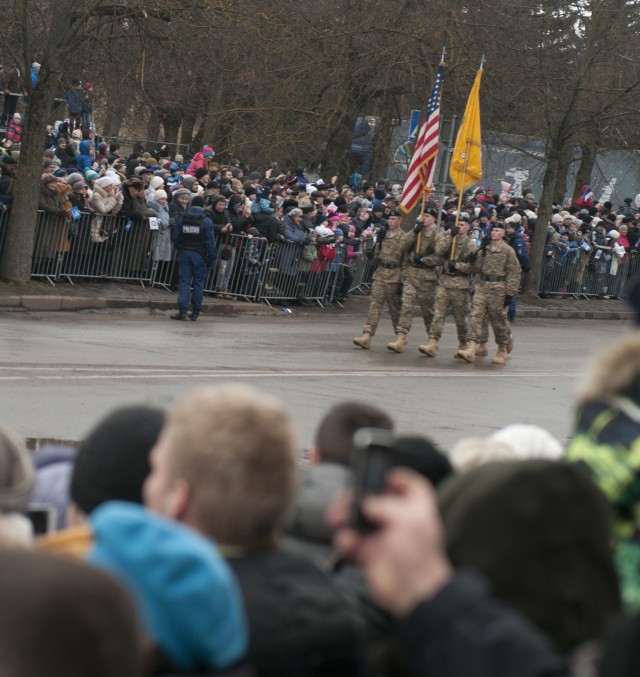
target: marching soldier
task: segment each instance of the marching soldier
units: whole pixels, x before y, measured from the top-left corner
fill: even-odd
[[[437,245],[442,236],[436,233],[436,210],[426,209],[413,230],[404,235],[405,258],[402,273],[402,300],[400,317],[396,329],[397,339],[386,345],[388,349],[400,354],[407,344],[407,335],[410,330],[415,306],[419,305],[427,333],[429,333],[433,317],[435,299],[438,282],[438,267],[442,265],[443,256],[436,251]]]
[[[404,235],[400,227],[401,223],[401,216],[399,212],[393,211],[388,215],[387,226],[382,228],[373,251],[373,262],[377,267],[373,275],[373,282],[368,317],[363,329],[363,336],[352,339],[354,344],[364,349],[370,349],[371,340],[376,330],[384,304],[387,303],[395,332],[400,315],[400,301],[399,288],[402,278],[402,270]]]
[[[507,318],[507,310],[512,298],[517,292],[520,279],[521,268],[514,250],[507,242],[503,240],[505,231],[503,225],[495,224],[492,229],[487,247],[481,246],[477,253],[474,269],[476,273],[476,283],[470,320],[470,335],[471,339],[467,348],[458,352],[459,356],[468,362],[475,361],[477,348],[482,339],[482,325],[484,316],[488,315],[499,350],[491,363],[499,365],[504,364],[513,346],[513,338]]]
[[[467,317],[469,308],[470,288],[469,276],[473,266],[472,262],[478,247],[468,235],[470,228],[470,218],[464,217],[459,220],[456,234],[451,229],[436,243],[436,253],[447,258],[436,294],[434,315],[429,334],[429,343],[419,346],[419,352],[433,358],[437,351],[447,311],[450,307],[455,321],[459,345],[454,357],[460,358],[459,352],[467,348]]]

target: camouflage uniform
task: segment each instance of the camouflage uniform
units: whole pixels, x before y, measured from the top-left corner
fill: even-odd
[[[403,290],[402,295],[402,307],[397,328],[398,332],[408,334],[410,330],[415,306],[419,304],[427,333],[428,334],[433,318],[434,305],[438,279],[437,267],[442,265],[443,255],[436,252],[438,243],[442,239],[442,235],[437,235],[435,225],[429,233],[411,231],[404,234],[404,242],[405,258],[402,273]],[[421,257],[421,262],[416,262],[417,256]]]
[[[373,263],[377,266],[373,275],[373,284],[371,289],[369,313],[362,332],[374,336],[385,301],[388,306],[393,326],[395,332],[400,314],[400,296],[398,292],[402,277],[402,269],[404,233],[399,227],[397,230],[389,230],[381,243],[379,242],[375,245]]]
[[[520,279],[521,268],[514,250],[505,240],[498,243],[492,242],[479,253],[474,268],[476,275],[475,291],[470,319],[470,339],[479,344],[483,339],[483,319],[486,314],[493,329],[495,340],[498,345],[505,345],[509,342],[511,333],[507,317],[507,310],[504,305],[505,296],[514,296],[517,292]]]
[[[456,326],[459,344],[467,344],[467,317],[469,308],[470,288],[469,275],[474,265],[468,259],[478,248],[475,242],[467,235],[460,235],[455,238],[455,252],[452,260],[450,256],[452,245],[452,237],[449,230],[439,241],[436,246],[436,252],[446,258],[444,272],[437,291],[435,302],[435,311],[429,334],[430,338],[440,339],[447,311],[450,307]],[[450,273],[448,269],[448,260],[455,261],[456,268],[455,273]]]

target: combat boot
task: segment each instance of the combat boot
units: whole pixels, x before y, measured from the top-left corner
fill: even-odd
[[[438,349],[438,340],[430,336],[428,343],[424,345],[420,345],[418,349],[421,353],[429,357],[435,357]]]
[[[508,341],[506,345],[506,350],[509,355],[512,351],[514,346],[514,338],[513,334],[510,334]]]
[[[358,346],[364,349],[369,349],[371,344],[372,335],[366,332],[364,332],[362,336],[353,339],[353,343]]]
[[[187,321],[188,319],[187,313],[181,311],[176,314],[171,316],[171,319],[176,320],[183,321]]]
[[[476,355],[477,343],[474,341],[470,341],[466,349],[459,351],[459,357],[470,363],[474,362]]]
[[[507,359],[508,355],[507,348],[507,344],[499,344],[496,356],[492,359],[492,364],[499,365],[504,365]]]
[[[468,345],[466,342],[459,342],[458,350],[454,353],[453,357],[457,359],[463,359],[460,353],[465,350],[467,349]]]
[[[482,342],[480,343],[479,343],[476,349],[476,356],[487,356],[488,354],[487,342]]]
[[[394,352],[398,353],[402,353],[408,342],[406,334],[402,332],[398,332],[396,340],[387,344],[387,349]]]

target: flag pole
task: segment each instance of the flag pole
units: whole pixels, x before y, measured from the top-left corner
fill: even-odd
[[[430,187],[425,183],[425,185],[423,188],[423,192],[421,204],[420,214],[421,220],[424,215],[425,210],[426,206],[427,197],[430,195],[431,191]],[[418,237],[416,239],[416,254],[418,254],[420,249],[422,237],[422,230],[418,233]],[[440,62],[439,66],[440,65],[444,64],[446,50],[446,46],[443,45]]]
[[[458,204],[454,228],[457,229],[459,222],[463,196],[465,188],[465,182],[469,150],[471,143],[469,139],[467,139],[465,157],[462,173],[462,183],[459,194]],[[450,261],[455,256],[455,235],[452,241],[452,246],[450,254]],[[485,62],[485,57],[483,53],[479,69],[482,70]]]
[[[462,184],[459,197],[457,213],[456,216],[455,227],[457,227],[459,219],[459,215],[461,207],[463,192],[464,194],[466,172],[467,166],[467,161],[470,147],[471,143],[469,139],[467,139],[466,149],[465,156],[465,160],[463,165],[462,178]],[[484,53],[481,58],[481,62],[478,70],[482,70],[485,62],[485,58]]]

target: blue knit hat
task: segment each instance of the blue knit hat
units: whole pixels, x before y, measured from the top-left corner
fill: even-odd
[[[213,543],[186,527],[157,515],[136,504],[114,501],[102,505],[90,515],[95,544],[87,560],[111,573],[128,589],[136,603],[145,629],[165,655],[180,671],[201,672],[224,669],[240,661],[245,655],[248,643],[248,634],[242,599],[234,574]]]

